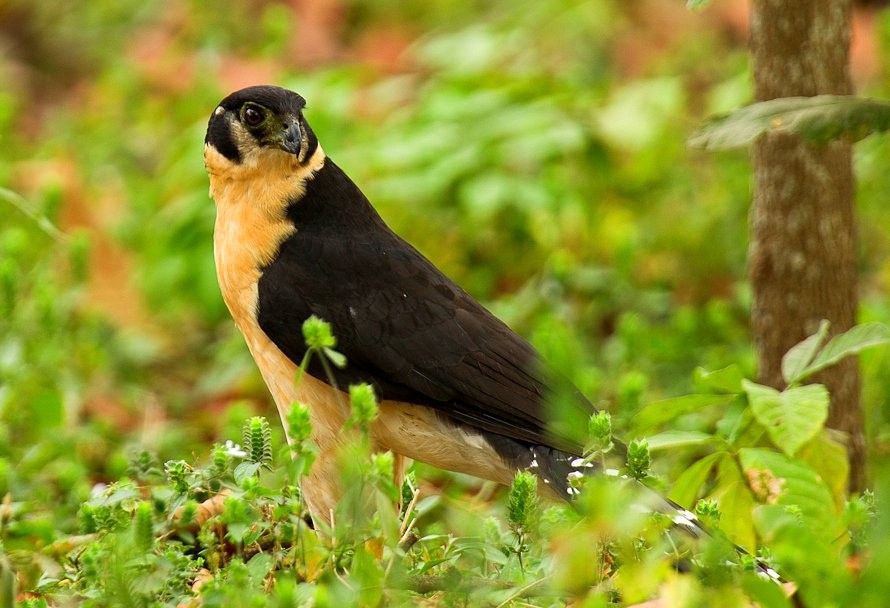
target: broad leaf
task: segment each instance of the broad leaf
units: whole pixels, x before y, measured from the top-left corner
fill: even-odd
[[[817,472],[832,492],[836,508],[842,509],[847,497],[846,493],[849,473],[849,462],[847,452],[844,446],[833,438],[830,430],[824,429],[814,440],[807,444],[798,456],[798,458]]]
[[[731,458],[722,458],[718,464],[717,487],[710,497],[717,500],[721,514],[720,527],[733,542],[752,552],[756,548],[754,528],[751,515],[756,502],[736,462]]]
[[[725,149],[745,146],[761,135],[767,133],[796,133],[813,143],[824,144],[841,138],[855,142],[875,132],[882,132],[890,129],[890,105],[887,101],[863,98],[854,96],[821,95],[812,97],[787,97],[757,103],[743,107],[727,115],[714,118],[688,141],[691,146],[710,149]]]
[[[762,608],[791,608],[792,604],[790,599],[786,595],[782,586],[778,585],[773,581],[755,575],[747,576],[742,579],[742,586],[749,599],[754,601],[754,605],[760,606]]]
[[[698,390],[708,390],[721,393],[742,393],[742,388],[741,383],[745,376],[738,365],[733,364],[729,366],[715,371],[709,371],[701,367],[697,368],[694,373],[694,382]]]
[[[727,452],[719,451],[708,455],[695,462],[677,477],[668,496],[680,505],[691,506],[699,495],[699,491],[707,480],[712,469],[721,459],[730,457]]]
[[[868,323],[855,326],[849,330],[832,338],[818,354],[809,366],[799,375],[798,380],[805,378],[838,362],[848,356],[856,354],[867,348],[890,343],[890,327],[881,323]]]
[[[646,438],[650,451],[654,451],[666,449],[673,449],[682,447],[706,445],[715,442],[716,438],[711,434],[695,431],[669,430]]]
[[[829,487],[813,469],[798,461],[792,460],[783,454],[764,448],[744,448],[739,451],[740,461],[748,479],[758,486],[753,489],[765,503],[796,507],[806,527],[826,539],[835,538],[839,532],[839,521]]]
[[[782,359],[781,367],[783,378],[788,385],[792,384],[797,381],[812,362],[824,341],[829,329],[830,323],[824,319],[820,324],[819,328],[816,333],[810,336],[790,349]]]
[[[245,461],[237,465],[237,466],[233,472],[233,476],[235,480],[239,485],[243,483],[245,479],[252,477],[258,474],[263,465],[260,463]]]
[[[791,457],[821,430],[828,416],[829,396],[824,386],[816,384],[789,388],[782,392],[745,380],[743,384],[755,419],[764,427],[775,445]]]
[[[664,423],[686,414],[708,407],[716,405],[725,405],[731,401],[736,395],[711,395],[693,394],[675,398],[654,402],[642,408],[634,417],[632,421],[632,434],[647,434],[646,432]]]

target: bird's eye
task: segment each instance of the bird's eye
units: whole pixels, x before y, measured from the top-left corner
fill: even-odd
[[[245,123],[249,126],[254,127],[262,123],[265,117],[263,112],[256,107],[248,106],[243,110],[243,118]]]

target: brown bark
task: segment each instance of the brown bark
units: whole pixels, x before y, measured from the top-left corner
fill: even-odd
[[[845,331],[855,324],[857,305],[856,236],[851,146],[844,141],[822,146],[807,145],[798,136],[770,134],[756,141],[754,152],[754,205],[752,210],[749,273],[754,293],[752,323],[761,383],[780,388],[784,385],[780,369],[781,358],[790,347],[816,330],[822,318],[831,321],[833,334]],[[850,93],[852,88],[849,75],[850,0],[753,0],[751,39],[754,60],[755,92],[758,102],[779,97]],[[849,358],[816,378],[827,385],[832,397],[828,426],[846,432],[851,466],[850,488],[861,488],[864,481],[864,441],[858,360]]]

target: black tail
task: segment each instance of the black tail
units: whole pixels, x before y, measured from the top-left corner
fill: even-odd
[[[570,502],[578,492],[575,481],[579,478],[594,474],[601,474],[634,483],[640,490],[643,505],[646,509],[664,514],[670,518],[673,528],[695,539],[710,538],[715,536],[704,527],[694,513],[640,482],[621,474],[618,469],[603,469],[593,463],[558,450],[543,446],[531,446],[532,459],[528,468],[536,474],[559,495]],[[785,582],[777,572],[759,559],[753,558],[760,576],[778,583]],[[626,459],[626,447],[622,444],[617,444],[611,454],[622,459]],[[745,549],[733,543],[733,546],[740,557],[750,555]]]

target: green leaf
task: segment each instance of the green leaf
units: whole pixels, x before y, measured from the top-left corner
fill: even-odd
[[[721,521],[721,528],[731,540],[750,551],[756,546],[754,529],[751,514],[755,504],[754,498],[735,460],[731,458],[721,458],[718,464],[717,487],[710,497],[717,500],[718,506],[722,514]]]
[[[783,378],[788,385],[792,384],[799,380],[807,368],[811,364],[827,335],[830,325],[827,320],[823,320],[816,333],[805,339],[790,349],[782,359],[781,367]]]
[[[682,447],[706,445],[715,442],[716,438],[711,434],[695,431],[669,430],[646,438],[651,452],[664,449],[672,449]]]
[[[793,506],[800,515],[806,527],[824,539],[831,539],[836,537],[840,531],[840,523],[829,488],[815,470],[800,461],[793,460],[781,453],[765,448],[744,448],[739,451],[740,462],[749,479],[771,479],[770,486],[774,491],[764,502],[789,507]]]
[[[828,415],[829,397],[827,390],[823,385],[816,384],[789,388],[782,392],[745,380],[743,384],[755,419],[764,427],[775,445],[792,457],[802,446],[815,437],[822,428]]]
[[[815,439],[806,445],[798,456],[798,458],[816,471],[829,488],[834,498],[835,506],[839,511],[843,506],[847,497],[847,485],[849,473],[849,462],[846,448],[831,436],[831,431],[824,429]]]
[[[773,581],[762,578],[756,575],[750,575],[743,578],[742,583],[743,589],[750,600],[754,600],[759,607],[766,608],[791,608],[792,605],[790,600],[786,595],[782,587]]]
[[[273,557],[267,553],[259,553],[255,555],[247,562],[246,566],[252,580],[256,582],[262,581],[268,576],[274,565]]]
[[[237,484],[241,485],[245,479],[252,477],[258,474],[263,465],[261,462],[244,461],[237,466],[233,472],[233,476]]]
[[[702,9],[711,3],[711,0],[687,0],[687,9],[692,10],[698,10]]]
[[[33,414],[34,420],[34,424],[42,428],[47,429],[59,426],[64,421],[64,406],[62,395],[56,390],[49,388],[45,388],[38,391],[31,400],[30,406],[30,410]]]
[[[766,133],[793,133],[801,135],[812,143],[823,144],[842,138],[854,142],[876,132],[882,132],[890,129],[890,105],[887,101],[840,95],[822,95],[811,97],[787,97],[757,103],[743,107],[727,115],[716,117],[690,138],[689,146],[708,149],[724,149],[741,147],[751,143],[758,137]]]
[[[848,356],[856,354],[867,348],[890,343],[890,327],[881,323],[868,323],[855,326],[849,330],[832,338],[818,354],[809,366],[799,375],[798,380],[805,378],[834,364]]]
[[[14,571],[8,560],[4,557],[0,562],[0,606],[7,607],[11,607],[16,606],[16,579]]]
[[[336,367],[341,368],[345,368],[347,361],[346,356],[330,347],[324,347],[322,350],[324,354]]]
[[[669,497],[680,505],[692,505],[699,494],[701,488],[707,479],[712,469],[721,459],[729,457],[728,452],[720,451],[708,455],[689,466],[683,473],[678,476],[671,489]]]
[[[654,402],[642,408],[634,417],[632,423],[632,434],[642,434],[651,429],[685,414],[716,405],[724,405],[732,401],[735,395],[713,395],[693,394]]]
[[[696,386],[716,392],[737,394],[742,392],[742,387],[741,383],[745,376],[738,365],[732,364],[733,365],[714,371],[709,371],[701,367],[696,368],[693,379]]]

